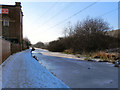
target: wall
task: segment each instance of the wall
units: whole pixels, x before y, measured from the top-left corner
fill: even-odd
[[[11,43],[5,40],[1,39],[0,40],[0,44],[1,42],[0,47],[0,52],[1,50],[0,55],[0,64],[11,55]]]
[[[12,43],[8,41],[4,40],[0,38],[0,64],[6,60],[11,54],[21,51],[21,45],[19,44]]]
[[[11,43],[11,54],[21,51],[21,46],[19,44]]]
[[[2,40],[0,38],[0,65],[2,62]]]

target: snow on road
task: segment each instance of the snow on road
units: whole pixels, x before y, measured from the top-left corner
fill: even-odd
[[[70,88],[60,80],[58,79],[54,76],[46,69],[34,59],[32,57],[30,53],[30,50],[25,50],[27,51],[23,51],[15,54],[9,57],[2,65],[2,88]]]

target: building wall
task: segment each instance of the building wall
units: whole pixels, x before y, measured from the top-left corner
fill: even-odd
[[[23,13],[21,9],[21,4],[20,2],[16,2],[15,5],[0,5],[0,9],[8,9],[8,13],[0,13],[0,63],[1,63],[12,54],[18,52],[22,50],[23,44],[23,20],[22,22],[23,17]],[[9,26],[4,26],[4,20],[7,18],[9,21]],[[3,38],[5,39],[2,39]]]
[[[23,35],[23,26],[22,28],[23,24],[22,26],[23,22],[22,23],[23,14],[21,8],[21,3],[18,2],[14,5],[2,5],[2,9],[8,9],[9,10],[8,14],[2,14],[2,36],[7,40],[11,40],[9,41],[17,43],[21,44],[20,50],[21,49],[22,51],[22,47]],[[3,22],[5,18],[9,19],[9,26],[5,26],[4,27]]]
[[[0,13],[0,36],[2,36],[2,15]],[[1,9],[1,5],[0,7]]]

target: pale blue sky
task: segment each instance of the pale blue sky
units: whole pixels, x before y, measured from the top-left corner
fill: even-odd
[[[92,3],[94,2],[22,2],[22,8],[24,16],[23,21],[23,30],[24,37],[27,37],[32,41],[30,42],[35,43],[39,41],[46,42],[48,42],[56,39],[59,37],[63,36],[63,29],[67,26],[69,21],[72,23],[70,24],[75,24],[78,20],[82,21],[84,19],[88,16],[93,17],[93,18],[100,17],[102,18],[109,23],[112,28],[113,26],[113,29],[117,29],[118,27],[118,12],[117,7],[118,9],[118,3],[116,2],[99,2],[90,7],[72,18],[65,22],[61,24],[56,26],[56,27],[49,29],[51,27],[55,25],[61,21],[62,21],[80,10],[86,7]],[[108,12],[110,11],[113,10],[112,12],[103,16],[102,16],[103,14]],[[117,10],[114,10],[115,9]]]

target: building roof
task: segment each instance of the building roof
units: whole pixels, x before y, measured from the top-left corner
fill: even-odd
[[[3,9],[4,8],[9,7],[7,8],[12,7],[18,7],[22,8],[21,3],[22,2],[15,2],[15,5],[8,5],[0,4],[0,7],[1,5]],[[23,15],[22,9],[21,11],[22,15]]]
[[[113,37],[120,38],[120,29],[115,30],[109,31],[108,30],[107,35],[109,35]]]

